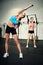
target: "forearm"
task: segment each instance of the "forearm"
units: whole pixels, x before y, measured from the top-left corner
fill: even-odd
[[[24,11],[33,6],[34,5],[30,5],[24,9]]]
[[[20,11],[19,14],[25,11],[34,5],[29,5],[29,6]]]

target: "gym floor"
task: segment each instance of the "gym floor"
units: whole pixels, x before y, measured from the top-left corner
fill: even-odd
[[[13,39],[10,39],[9,42],[9,57],[5,58],[3,58],[3,55],[5,51],[4,47],[5,41],[5,39],[1,39],[0,37],[0,65],[43,65],[43,40],[37,40],[36,42],[37,46],[36,50],[33,46],[33,42],[31,40],[29,46],[29,47],[30,48],[26,49],[26,40],[19,40],[22,48],[23,56],[24,56],[23,59],[20,59],[18,55],[19,53],[15,43]]]

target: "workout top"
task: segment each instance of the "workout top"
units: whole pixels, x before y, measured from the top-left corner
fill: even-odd
[[[14,25],[18,25],[20,23],[16,20],[16,16],[13,16],[9,19]]]

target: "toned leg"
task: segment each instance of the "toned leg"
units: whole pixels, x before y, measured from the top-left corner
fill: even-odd
[[[9,34],[6,33],[5,36],[5,53],[3,57],[6,58],[8,55],[9,57],[8,50],[8,44],[9,38]]]
[[[30,38],[30,34],[29,32],[28,36],[26,48],[28,48],[28,46]]]
[[[14,35],[13,36],[14,40],[16,43],[19,53],[20,55],[21,53],[21,59],[22,57],[22,53],[20,44],[18,38],[17,34],[16,34]]]
[[[34,48],[36,48],[36,40],[34,32],[33,34],[33,38],[34,44]]]
[[[9,38],[9,34],[6,33],[5,36],[5,48],[6,54],[8,51],[8,44]]]

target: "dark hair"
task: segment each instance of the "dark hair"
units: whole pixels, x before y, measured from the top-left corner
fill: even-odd
[[[22,18],[19,18],[20,21]]]

